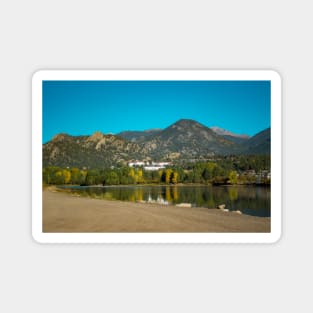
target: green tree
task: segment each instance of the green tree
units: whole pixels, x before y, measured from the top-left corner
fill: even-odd
[[[107,175],[105,179],[105,184],[108,185],[115,185],[119,184],[119,178],[116,172],[114,171],[110,171]]]
[[[202,176],[201,178],[201,173],[197,172],[199,171],[194,171],[192,174],[192,182],[195,183],[201,183],[202,179],[201,180]]]
[[[207,181],[212,178],[212,172],[208,170],[210,169],[206,168],[205,168],[202,173],[202,176],[205,181]]]

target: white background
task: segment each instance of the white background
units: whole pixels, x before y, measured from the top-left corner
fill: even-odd
[[[311,291],[312,273],[312,219],[311,180],[312,172],[310,147],[312,90],[312,10],[310,1],[195,1],[58,1],[2,1],[0,3],[0,87],[1,174],[0,263],[0,312],[223,312],[239,312],[312,311]],[[239,69],[276,69],[283,77],[283,237],[278,243],[271,245],[109,245],[41,245],[34,242],[31,236],[31,75],[37,69],[75,69],[146,68]]]

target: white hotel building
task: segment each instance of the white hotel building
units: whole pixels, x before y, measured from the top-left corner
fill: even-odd
[[[137,161],[133,162],[129,162],[128,165],[130,167],[142,167],[145,169],[143,170],[152,171],[162,169],[171,164],[170,162],[152,162],[150,166],[149,162]]]

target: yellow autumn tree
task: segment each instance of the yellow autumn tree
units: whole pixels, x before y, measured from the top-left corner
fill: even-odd
[[[171,183],[170,182],[172,171],[171,169],[166,169],[165,174],[165,183],[167,184]]]
[[[133,168],[130,168],[128,175],[131,179],[131,183],[135,183],[138,181],[136,180],[137,178],[135,174],[135,172]]]
[[[174,170],[171,174],[171,183],[176,184],[177,184],[178,180],[178,173],[175,171]]]
[[[63,172],[62,170],[58,170],[55,174],[55,184],[57,185],[64,184],[64,179]]]
[[[143,173],[142,169],[138,169],[137,174],[137,182],[139,183],[143,183],[144,182],[143,177]]]
[[[231,184],[237,184],[237,172],[235,171],[230,171],[229,175],[228,179],[229,178],[230,185]]]
[[[71,171],[71,183],[74,184],[80,184],[81,174],[79,168],[72,168]]]
[[[70,182],[71,178],[71,172],[68,170],[64,169],[62,175],[63,173],[64,183],[67,184]]]

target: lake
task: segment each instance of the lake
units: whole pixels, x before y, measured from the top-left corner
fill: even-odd
[[[226,209],[232,210],[239,210],[245,214],[263,217],[271,217],[271,196],[270,187],[258,186],[197,186],[191,185],[179,186],[171,185],[169,186],[95,186],[90,187],[80,186],[60,186],[59,188],[70,190],[73,193],[96,198],[137,202],[136,201],[156,202],[164,205],[169,204],[190,203],[194,206],[210,208],[214,208],[220,204],[226,204]]]

